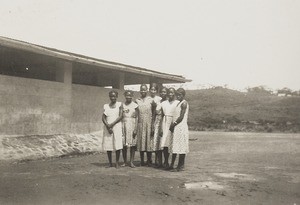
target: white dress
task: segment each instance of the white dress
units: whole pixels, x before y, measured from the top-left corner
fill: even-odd
[[[149,151],[156,151],[160,150],[160,139],[161,137],[159,135],[161,119],[161,101],[160,103],[161,97],[157,96],[153,97],[155,98],[152,98],[155,104],[156,104],[156,108],[155,113],[156,113],[154,123],[154,136],[150,138],[150,142],[151,146],[150,145],[151,150]]]
[[[113,130],[113,134],[110,134],[107,129],[105,125],[104,124],[103,133],[103,139],[102,146],[103,150],[108,151],[112,151],[119,150],[123,148],[122,137],[122,125],[121,121],[114,125],[115,126],[111,129]],[[122,103],[120,102],[116,102],[116,106],[113,108],[110,107],[109,104],[105,104],[104,107],[104,115],[106,115],[106,119],[108,123],[111,123],[115,121],[119,116],[119,110],[122,105]]]
[[[175,126],[174,131],[172,136],[171,141],[169,152],[171,153],[178,154],[187,154],[189,151],[189,134],[187,121],[188,117],[189,105],[187,104],[186,112],[185,113],[183,119],[180,123]],[[178,104],[175,109],[173,120],[175,121],[180,115],[181,110],[181,106],[183,102],[187,102],[184,100]]]
[[[170,145],[170,141],[171,133],[169,130],[170,126],[173,121],[173,117],[176,106],[179,102],[178,100],[175,100],[171,102],[167,100],[161,103],[162,110],[164,115],[162,123],[162,127],[163,135],[161,138],[160,146],[162,150],[163,147],[169,147]]]
[[[123,145],[129,147],[136,146],[137,136],[133,137],[133,134],[134,130],[135,130],[137,117],[135,111],[138,106],[136,103],[132,102],[131,103],[127,105],[124,102],[123,107]]]

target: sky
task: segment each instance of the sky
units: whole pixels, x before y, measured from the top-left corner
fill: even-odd
[[[8,37],[50,47],[111,61],[142,67],[168,73],[181,75],[193,81],[188,86],[202,85],[223,86],[241,90],[245,88],[263,85],[274,90],[285,87],[300,91],[300,0],[294,0],[163,0],[153,0],[149,1],[137,0],[91,0],[87,1],[79,0],[0,0],[0,36]]]

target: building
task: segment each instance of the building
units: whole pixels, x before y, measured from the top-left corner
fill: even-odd
[[[0,116],[0,135],[46,135],[70,133],[90,133],[102,130],[101,120],[103,104],[108,102],[108,93],[110,89],[105,87],[110,86],[115,89],[124,90],[124,85],[128,85],[155,82],[159,84],[168,83],[182,83],[190,81],[181,76],[172,75],[138,67],[97,59],[81,55],[20,41],[3,37],[0,37]]]

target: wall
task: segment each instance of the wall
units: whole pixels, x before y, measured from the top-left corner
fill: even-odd
[[[0,134],[11,135],[23,135],[42,134],[65,133],[70,130],[71,104],[71,87],[67,86],[63,83],[48,81],[15,77],[0,75]]]
[[[71,128],[71,132],[81,134],[87,133],[91,133],[95,132],[100,131],[102,132],[103,128],[102,120],[103,106],[104,104],[109,102],[108,94],[111,89],[93,86],[79,85],[72,84],[72,109]]]
[[[48,135],[70,133],[80,134],[98,132],[102,132],[102,122],[103,104],[109,102],[108,95],[109,89],[99,87],[82,85],[69,85],[64,83],[49,81],[24,78],[0,75],[0,135]]]

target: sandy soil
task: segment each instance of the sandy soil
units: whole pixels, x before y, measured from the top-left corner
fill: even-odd
[[[106,168],[106,154],[98,154],[13,163],[9,162],[0,162],[0,204],[143,204],[252,204],[300,204],[300,134],[266,134],[244,133],[224,133],[192,132],[190,138],[191,153],[187,157],[186,171],[176,173],[145,167],[130,168],[126,167],[120,169]]]

